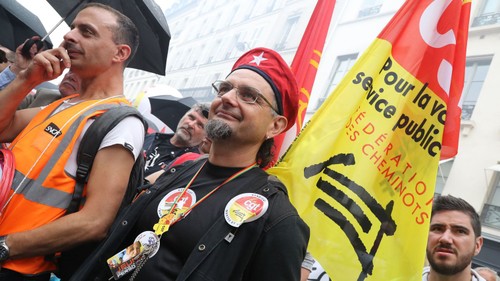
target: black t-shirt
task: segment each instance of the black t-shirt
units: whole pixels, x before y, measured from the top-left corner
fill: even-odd
[[[197,147],[177,147],[171,144],[170,140],[173,136],[173,134],[154,133],[146,135],[143,148],[146,158],[144,176],[148,176],[153,173],[158,171],[170,164],[174,159],[187,152],[197,151]]]
[[[224,210],[228,202],[240,192],[240,188],[250,182],[259,173],[258,168],[254,168],[227,183],[197,206],[181,220],[175,224],[162,236],[159,251],[148,260],[135,280],[175,280],[190,254],[202,237],[217,219],[224,215]],[[129,241],[134,239],[141,233],[148,230],[153,232],[153,225],[159,221],[159,214],[162,210],[166,200],[171,202],[173,197],[179,193],[193,177],[194,173],[187,173],[190,175],[183,175],[159,194],[149,203],[129,237]],[[228,178],[243,168],[225,168],[213,165],[207,162],[187,193],[195,195],[198,201]],[[195,203],[191,195],[182,197],[188,199],[185,204],[190,206]]]

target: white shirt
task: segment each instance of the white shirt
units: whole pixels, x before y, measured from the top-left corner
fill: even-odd
[[[110,131],[107,134],[102,141],[98,150],[118,144],[128,149],[133,155],[135,161],[142,151],[144,140],[144,125],[138,118],[130,116],[125,118],[121,121]],[[85,125],[80,135],[77,140],[69,158],[65,166],[65,171],[72,176],[76,176],[77,162],[77,154],[82,138],[89,127],[95,120],[90,118]],[[70,107],[80,102],[73,103],[66,99],[54,112],[53,114]]]
[[[142,150],[144,139],[144,125],[138,118],[130,116],[125,118],[116,125],[104,138],[99,147],[99,150],[117,144],[121,145],[128,149],[132,148],[131,152],[134,157],[134,161],[138,157]],[[93,118],[86,123],[84,128],[77,140],[68,161],[65,166],[65,171],[74,177],[76,174],[77,164],[76,159],[81,140],[88,128],[94,121]]]

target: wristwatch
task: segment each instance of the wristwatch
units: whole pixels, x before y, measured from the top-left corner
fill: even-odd
[[[8,259],[10,255],[9,254],[9,248],[6,243],[6,236],[0,236],[0,262],[2,262]]]

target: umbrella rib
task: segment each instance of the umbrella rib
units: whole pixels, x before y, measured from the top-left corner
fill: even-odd
[[[61,23],[65,21],[67,17],[75,11],[85,0],[81,0],[72,8],[71,9],[65,16],[58,21],[55,25],[42,39],[42,41],[46,41],[45,40]]]

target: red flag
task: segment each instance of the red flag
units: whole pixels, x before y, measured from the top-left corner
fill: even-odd
[[[407,21],[415,20],[411,17],[395,17],[385,28],[378,37],[390,41],[393,46],[393,56],[403,67],[416,76],[419,80],[428,82],[428,88],[436,93],[446,104],[445,111],[434,107],[433,114],[439,114],[438,119],[444,123],[444,127],[440,159],[446,159],[454,157],[457,152],[460,129],[461,113],[460,101],[464,83],[466,50],[468,34],[470,7],[471,0],[448,1],[441,19],[435,16],[441,8],[440,3],[436,2],[427,7],[416,1],[403,6],[399,14],[419,15],[423,14],[422,20],[429,19],[436,21],[435,29],[423,27],[434,25],[408,25],[400,19]],[[463,7],[459,17],[455,17],[456,10],[453,6]],[[406,28],[407,32],[401,33],[402,28]],[[469,4],[463,6],[461,2]],[[420,37],[414,36],[421,33]],[[432,52],[432,56],[426,55]]]
[[[278,157],[284,153],[290,144],[299,132],[302,127],[311,92],[321,57],[332,16],[336,0],[318,0],[314,10],[291,65],[291,71],[295,74],[300,92],[299,103],[299,110],[295,126],[291,128],[285,133],[275,138],[275,163]]]

